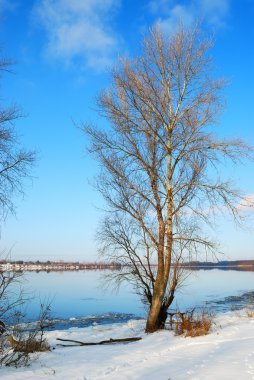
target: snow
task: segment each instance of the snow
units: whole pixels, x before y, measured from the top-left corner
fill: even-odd
[[[53,351],[34,355],[30,366],[21,368],[1,368],[0,375],[2,380],[35,380],[39,379],[70,380],[128,380],[209,380],[254,379],[254,318],[248,318],[244,312],[235,314],[230,312],[216,317],[212,332],[206,336],[191,338],[186,338],[182,336],[175,336],[172,331],[159,331],[153,334],[144,334],[144,321],[134,320],[122,324],[102,325],[94,325],[88,328],[74,328],[62,331],[53,331],[46,333],[51,347],[56,347]],[[72,339],[86,342],[99,341],[114,338],[134,337],[141,336],[142,340],[132,343],[95,346],[71,347],[60,347],[56,338]]]

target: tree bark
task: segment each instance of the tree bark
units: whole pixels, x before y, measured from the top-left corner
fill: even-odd
[[[165,325],[165,323],[167,316],[167,307],[164,306],[161,301],[156,298],[157,299],[154,299],[149,312],[146,325],[146,332],[148,333],[152,333],[158,330],[159,329],[163,329]]]

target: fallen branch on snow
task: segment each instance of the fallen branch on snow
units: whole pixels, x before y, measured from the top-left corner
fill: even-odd
[[[123,343],[127,343],[141,340],[143,338],[139,337],[135,337],[131,338],[113,339],[111,339],[98,342],[83,342],[74,340],[57,338],[56,339],[60,341],[76,343],[78,344],[73,345],[69,345],[57,344],[60,346],[65,347],[78,346],[82,346],[101,345],[106,344]]]

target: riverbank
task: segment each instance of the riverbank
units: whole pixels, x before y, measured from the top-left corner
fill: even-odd
[[[119,264],[113,263],[90,263],[68,262],[49,262],[51,261],[45,262],[25,262],[23,261],[9,262],[5,261],[0,261],[0,271],[13,272],[58,272],[73,271],[96,270],[116,270],[120,268]]]
[[[254,318],[249,318],[244,311],[241,312],[230,312],[216,316],[212,331],[209,335],[193,338],[186,338],[182,336],[176,336],[170,331],[160,331],[154,334],[148,335],[144,333],[144,320],[134,320],[121,324],[102,325],[96,324],[90,327],[81,329],[73,328],[68,330],[47,332],[47,337],[53,350],[39,355],[34,355],[32,365],[26,368],[4,368],[0,370],[1,380],[67,379],[76,380],[152,380],[156,379],[163,380],[230,380],[236,378],[243,380],[254,379]],[[142,340],[127,344],[116,344],[99,346],[77,347],[62,347],[56,345],[61,342],[55,338],[79,340],[86,342],[93,342],[115,338],[123,338],[141,336]]]

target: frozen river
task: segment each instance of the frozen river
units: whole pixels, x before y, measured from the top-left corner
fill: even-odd
[[[69,271],[63,272],[51,272],[25,273],[23,286],[30,299],[26,308],[26,320],[33,320],[37,317],[40,303],[51,301],[52,318],[57,319],[60,325],[67,326],[65,324],[85,326],[96,323],[122,322],[134,317],[145,317],[146,313],[145,307],[129,285],[122,286],[117,293],[110,288],[105,291],[103,275],[106,271],[92,270],[73,272]],[[176,295],[172,308],[183,309],[197,307],[210,307],[218,311],[228,310],[234,305],[240,306],[250,302],[254,302],[254,272],[214,269],[202,270],[192,272]]]

